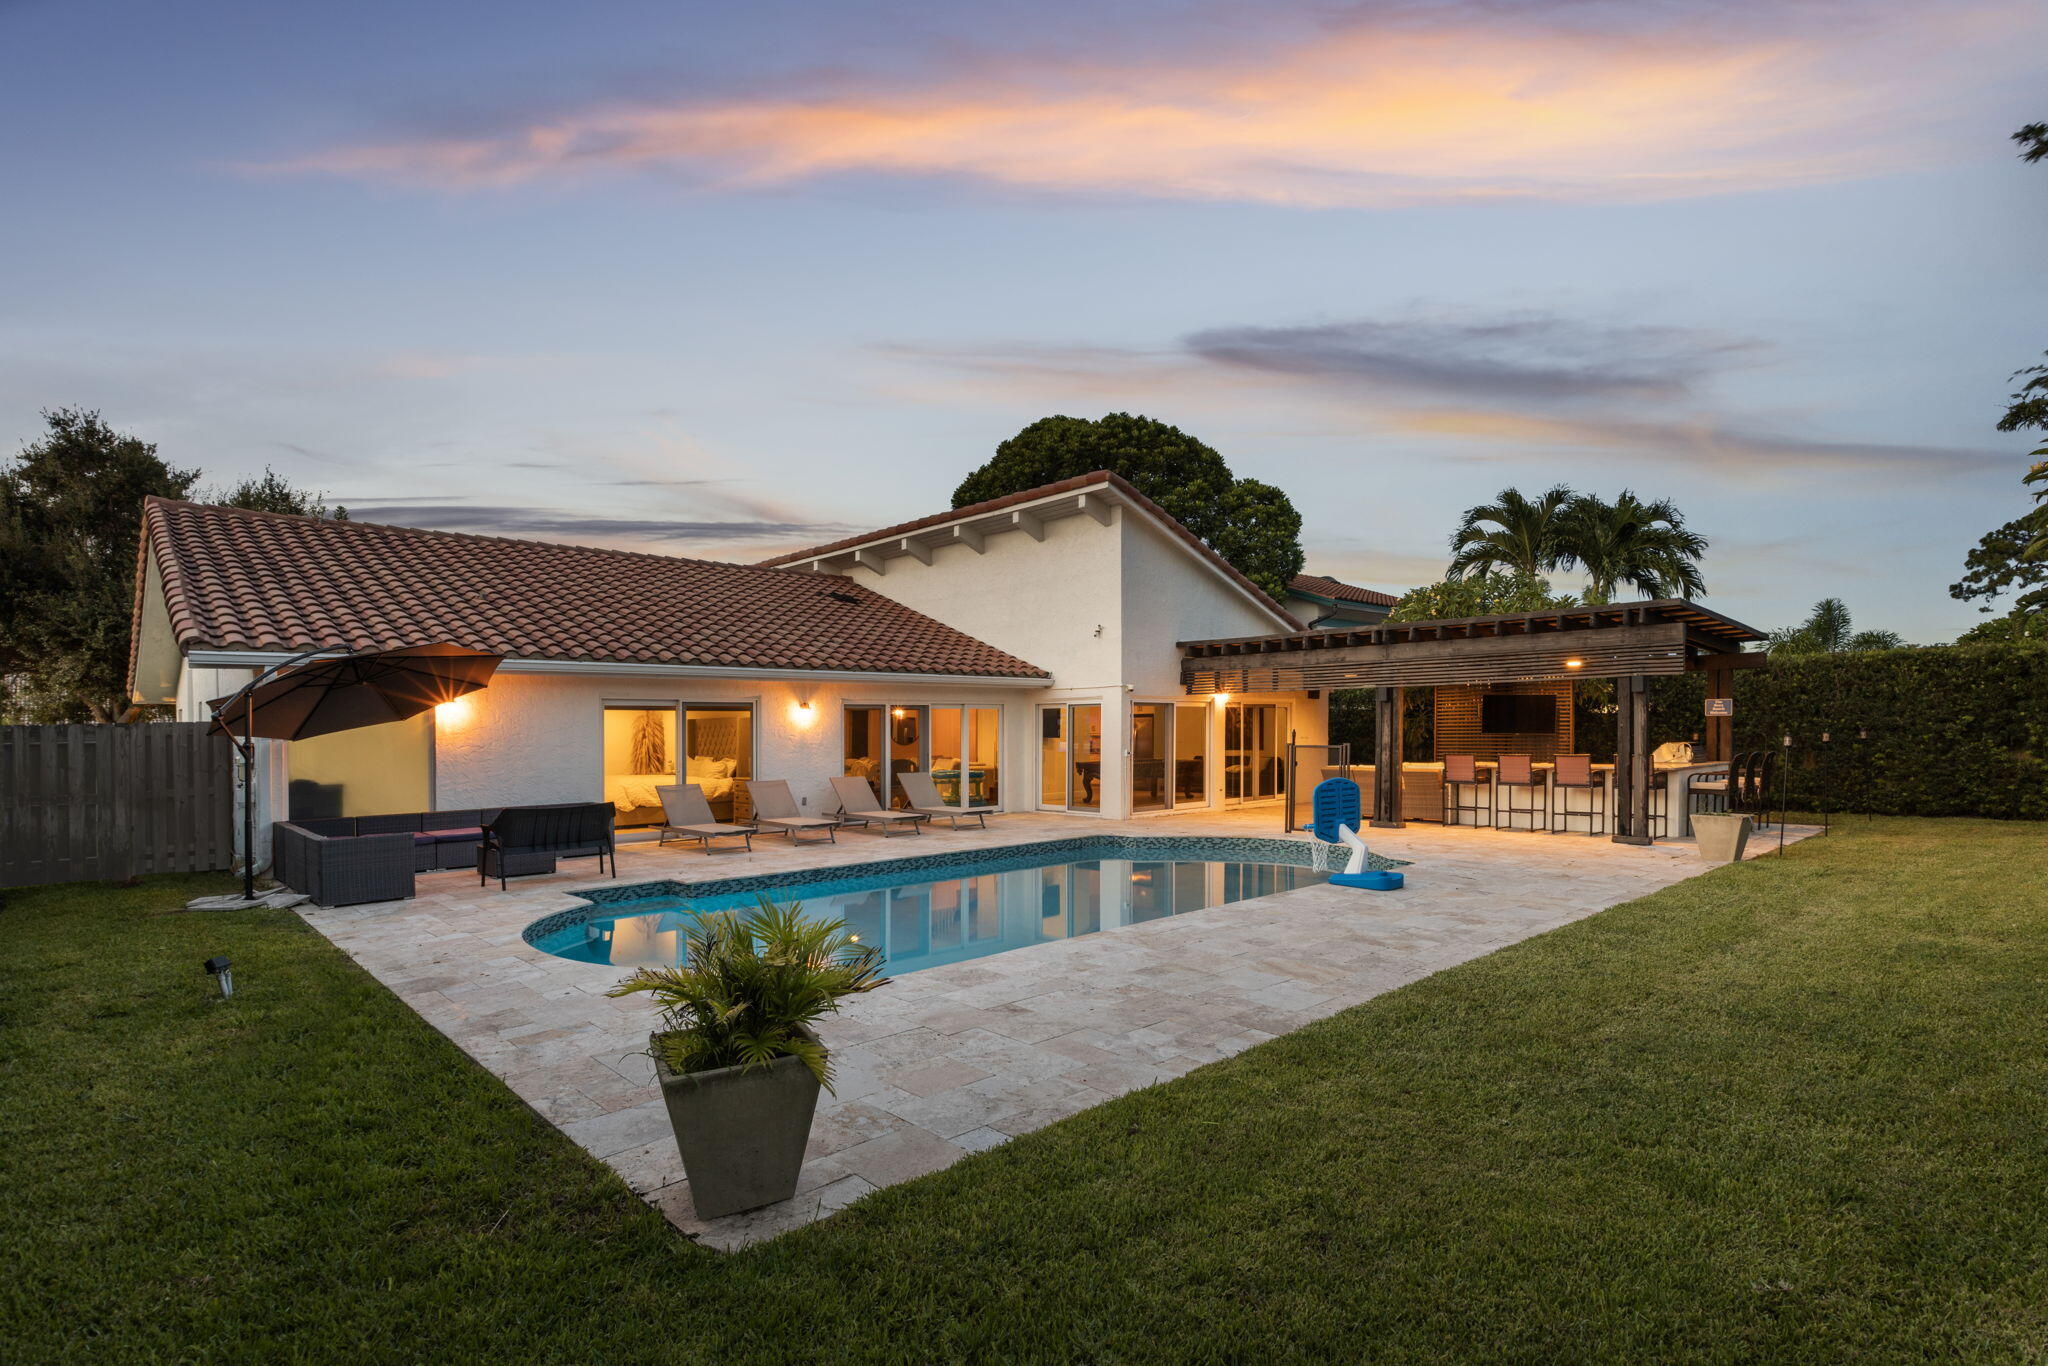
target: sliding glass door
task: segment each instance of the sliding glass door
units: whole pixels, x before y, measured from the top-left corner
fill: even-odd
[[[867,780],[881,799],[898,810],[913,805],[902,781],[905,774],[929,773],[942,804],[952,806],[992,806],[1000,803],[1001,710],[997,707],[891,704],[887,705],[853,705],[846,707],[844,772]]]
[[[1042,808],[1093,811],[1100,809],[1102,770],[1102,707],[1097,704],[1074,704],[1039,708],[1039,804]]]
[[[1204,704],[1133,703],[1131,713],[1131,806],[1134,813],[1208,804],[1207,760],[1209,739],[1209,708]]]
[[[1284,794],[1284,760],[1289,708],[1275,704],[1231,704],[1225,710],[1224,759],[1225,798],[1227,802],[1253,802],[1277,799]]]
[[[950,806],[994,806],[1000,802],[1000,763],[1001,713],[998,707],[931,707],[930,712],[931,734],[930,752],[932,777],[942,802]]]

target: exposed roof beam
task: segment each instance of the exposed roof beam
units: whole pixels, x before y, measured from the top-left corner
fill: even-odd
[[[1111,524],[1114,506],[1098,495],[1084,494],[1078,496],[1077,505],[1080,511],[1088,515],[1105,527]]]
[[[958,543],[966,546],[977,554],[985,554],[985,542],[983,533],[979,528],[962,523],[952,527],[952,538]]]
[[[1030,535],[1034,540],[1043,542],[1045,535],[1045,523],[1038,517],[1021,509],[1012,513],[1011,519],[1014,526]]]
[[[904,552],[924,565],[930,565],[932,561],[932,553],[930,548],[922,542],[905,536],[899,542],[900,547]]]
[[[886,562],[878,552],[864,548],[855,550],[851,555],[855,565],[868,569],[878,576],[886,575]]]

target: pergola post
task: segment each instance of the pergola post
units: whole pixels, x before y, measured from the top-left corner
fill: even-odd
[[[1404,826],[1401,810],[1401,782],[1404,732],[1405,688],[1383,687],[1375,689],[1375,760],[1370,825],[1380,828],[1400,828]]]
[[[1617,737],[1614,776],[1613,842],[1640,845],[1652,844],[1649,803],[1653,775],[1649,739],[1649,705],[1648,678],[1642,674],[1617,678]]]
[[[1733,755],[1733,716],[1710,716],[1706,716],[1704,733],[1705,749],[1704,760],[1708,762],[1729,762]],[[1733,670],[1728,668],[1708,669],[1706,696],[1710,699],[1724,699],[1733,697]]]

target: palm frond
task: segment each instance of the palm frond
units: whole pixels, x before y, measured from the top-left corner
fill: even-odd
[[[751,913],[721,912],[701,915],[687,931],[685,961],[680,966],[640,969],[607,993],[617,997],[646,992],[663,1011],[652,1052],[670,1069],[685,1073],[727,1068],[758,1069],[785,1057],[796,1057],[829,1089],[832,1075],[830,1052],[812,1032],[817,1021],[838,1009],[841,998],[886,986],[881,949],[856,943],[842,921],[805,918],[799,902],[780,907],[764,895]]]

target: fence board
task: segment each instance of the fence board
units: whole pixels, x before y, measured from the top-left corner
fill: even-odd
[[[234,791],[231,747],[225,738],[208,734],[207,722],[118,725],[0,726],[0,886],[27,886],[69,881],[122,879],[146,874],[224,869],[234,860]]]

